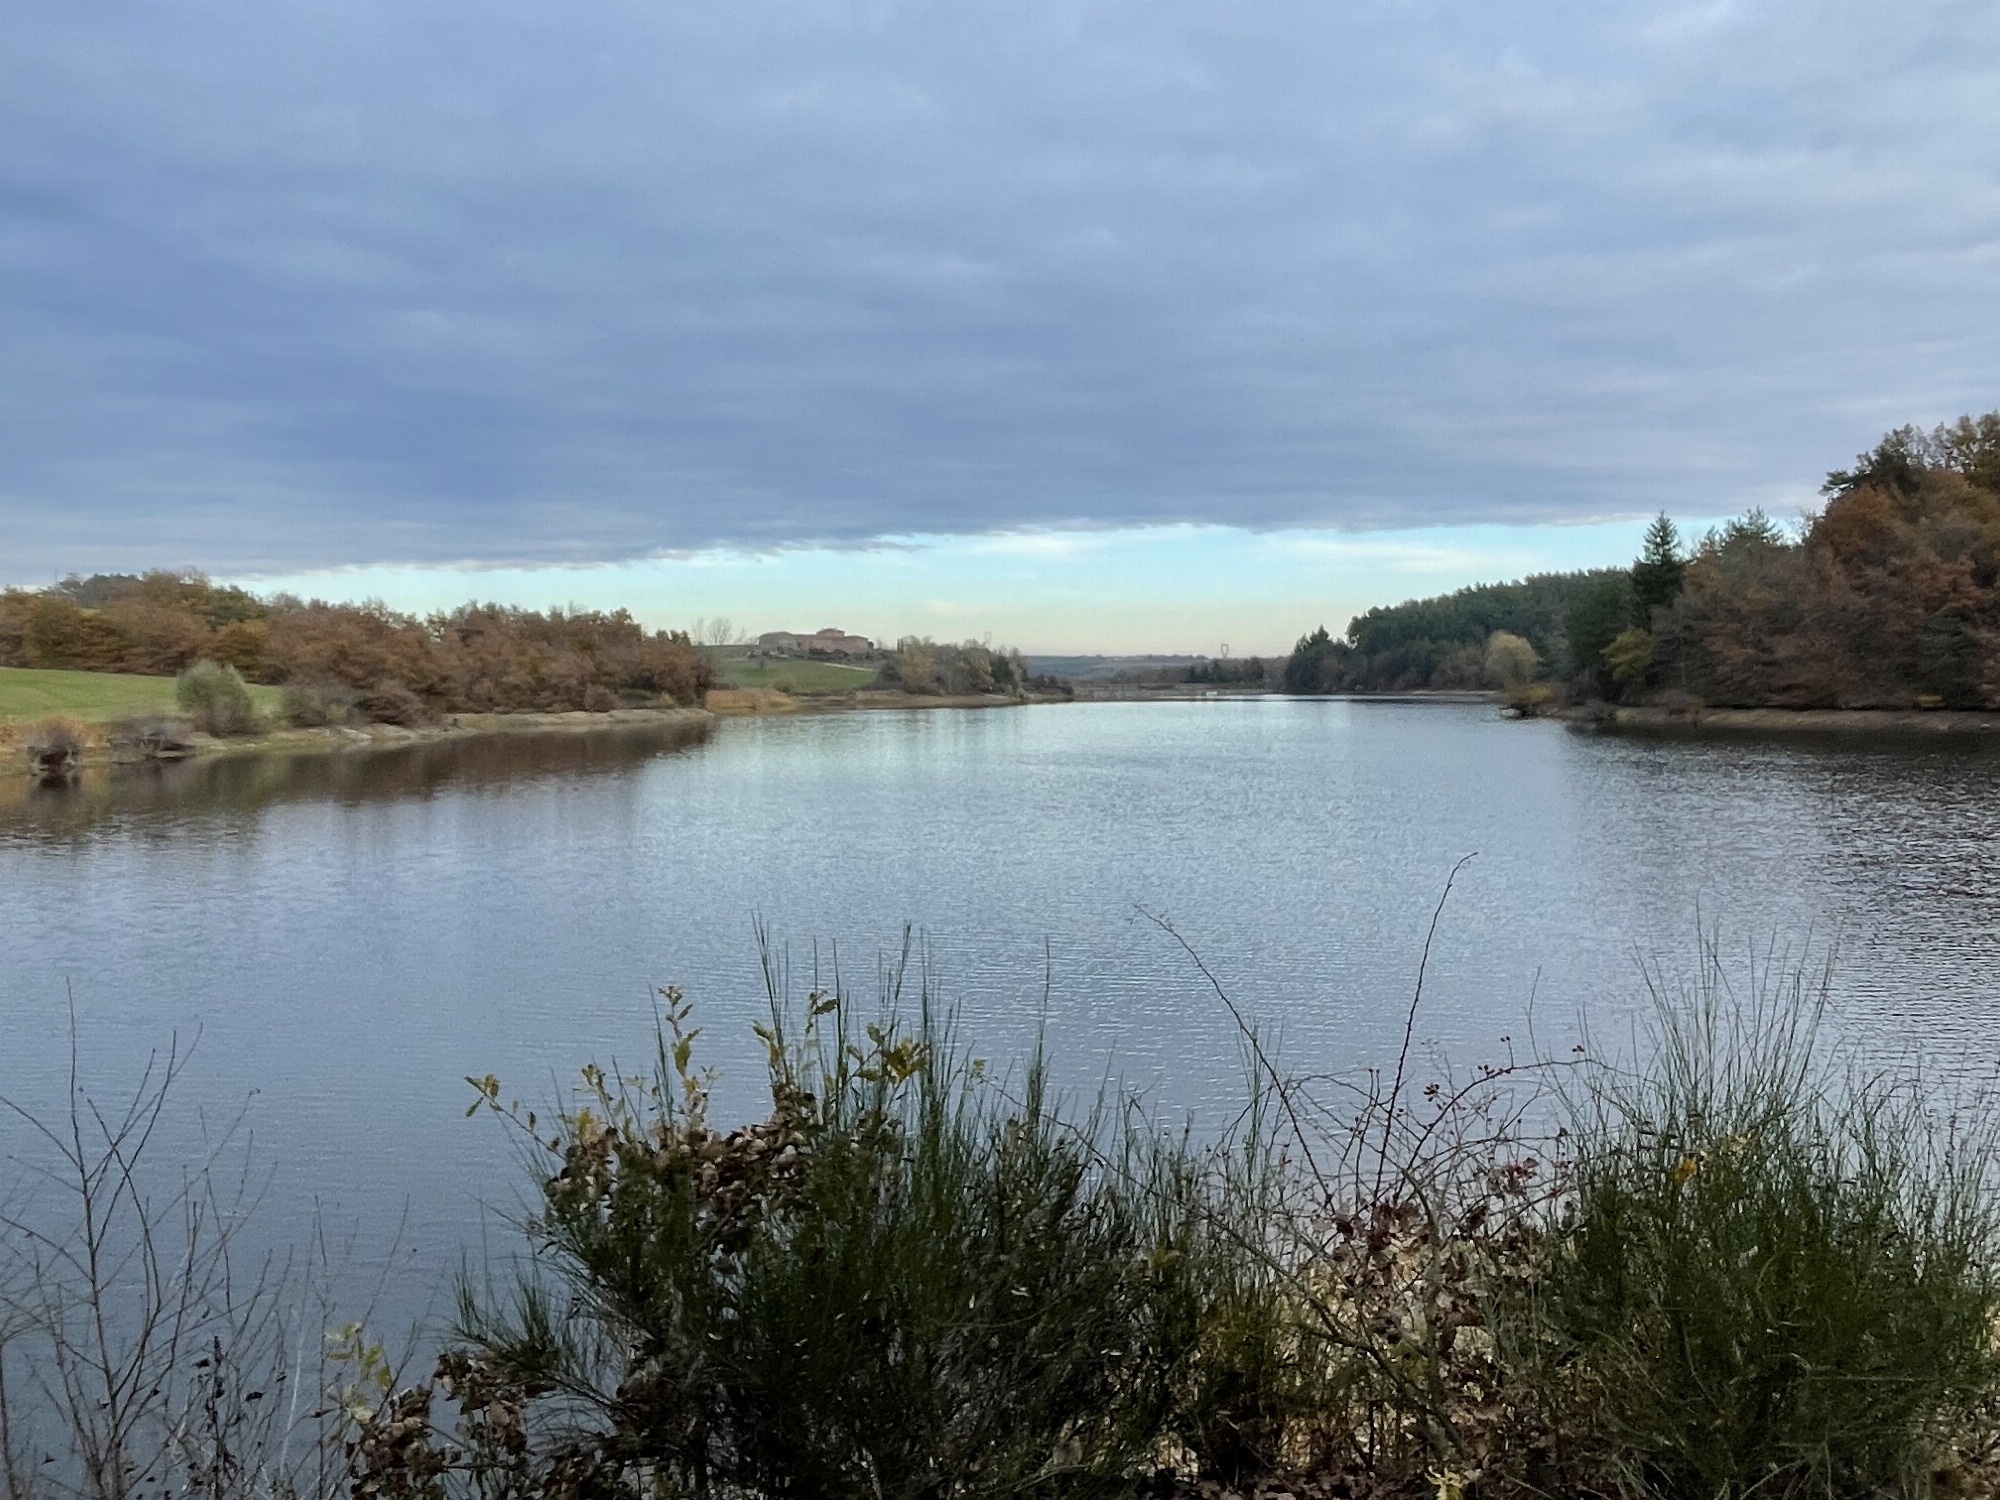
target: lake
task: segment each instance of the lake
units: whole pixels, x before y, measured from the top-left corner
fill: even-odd
[[[1579,1030],[1618,1034],[1644,1004],[1643,966],[1687,976],[1705,928],[1745,961],[1837,955],[1833,1025],[1879,1050],[1919,1049],[1935,1068],[1984,1077],[2000,1054],[1999,752],[1979,741],[1638,740],[1502,720],[1489,704],[1261,699],[843,715],[723,722],[713,732],[486,739],[348,756],[244,758],[94,777],[70,793],[0,786],[0,1090],[35,1111],[61,1102],[73,1007],[81,1076],[104,1095],[130,1084],[150,1051],[197,1038],[168,1144],[245,1107],[268,1182],[261,1221],[297,1233],[315,1216],[354,1229],[363,1261],[395,1248],[392,1303],[439,1284],[488,1211],[513,1205],[521,1168],[495,1121],[464,1118],[468,1074],[499,1074],[512,1096],[540,1105],[590,1060],[644,1060],[655,985],[686,989],[730,1113],[755,1107],[759,1052],[748,1031],[765,1007],[754,924],[785,952],[802,990],[815,965],[868,992],[909,925],[978,1052],[1016,1057],[1043,1031],[1062,1078],[1087,1089],[1107,1075],[1147,1088],[1164,1108],[1217,1119],[1243,1096],[1238,1036],[1206,978],[1147,914],[1169,920],[1293,1067],[1318,1071],[1392,1064],[1432,914],[1454,865],[1470,854],[1440,919],[1417,1025],[1422,1060],[1492,1061],[1529,1038],[1560,1052]]]

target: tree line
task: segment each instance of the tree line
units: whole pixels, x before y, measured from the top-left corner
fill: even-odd
[[[265,599],[192,573],[157,572],[72,578],[44,590],[0,590],[0,666],[168,675],[206,661],[233,668],[250,681],[349,695],[377,717],[403,718],[419,712],[608,710],[629,702],[697,703],[713,679],[711,663],[684,632],[648,631],[626,611],[530,610],[476,603],[419,617],[376,603],[337,604],[280,595]]]
[[[1525,639],[1543,662],[1561,662],[1566,652],[1566,620],[1574,604],[1622,580],[1623,569],[1602,570],[1538,575],[1510,583],[1474,585],[1447,595],[1376,607],[1350,621],[1344,639],[1334,639],[1323,626],[1299,640],[1284,667],[1283,684],[1290,692],[1364,692],[1483,688],[1491,685],[1486,665],[1487,645],[1497,632]]]
[[[1033,677],[1018,650],[970,640],[959,644],[937,642],[927,637],[904,636],[878,672],[877,685],[923,696],[990,694],[1020,696],[1031,690],[1047,690],[1052,681]]]
[[[1653,522],[1631,567],[1545,575],[1374,609],[1353,619],[1341,640],[1321,628],[1301,638],[1283,669],[1286,690],[1302,692],[1504,687],[1526,704],[1563,698],[1634,701],[1685,698],[1722,706],[2000,709],[2000,411],[1933,427],[1900,426],[1822,485],[1823,507],[1787,529],[1755,509],[1687,544],[1664,514]]]

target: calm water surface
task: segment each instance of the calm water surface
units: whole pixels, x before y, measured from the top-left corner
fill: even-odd
[[[1198,1114],[1237,1100],[1242,1077],[1232,1026],[1204,979],[1141,911],[1168,917],[1297,1068],[1347,1069],[1392,1059],[1427,926],[1448,872],[1469,853],[1436,940],[1418,1032],[1430,1050],[1478,1062],[1534,1029],[1547,1046],[1623,1021],[1642,1003],[1641,964],[1685,974],[1706,925],[1734,952],[1839,948],[1833,1012],[1844,1033],[1980,1074],[2000,1058],[2000,754],[1980,743],[1629,741],[1501,720],[1486,706],[1267,700],[904,713],[725,723],[705,739],[640,733],[427,746],[362,756],[214,762],[95,781],[61,796],[0,783],[0,1090],[38,1110],[62,1099],[72,1002],[83,1075],[108,1093],[172,1038],[199,1038],[183,1099],[219,1117],[245,1102],[270,1180],[264,1220],[297,1227],[316,1212],[371,1239],[403,1224],[398,1258],[428,1286],[492,1205],[511,1205],[518,1170],[493,1122],[463,1119],[466,1074],[495,1073],[537,1103],[586,1060],[644,1056],[653,986],[678,983],[694,1001],[728,1109],[751,1108],[758,1068],[747,1029],[764,1004],[752,923],[761,918],[803,979],[816,959],[865,989],[911,923],[980,1050],[1002,1057],[1028,1045],[1042,1021],[1065,1076],[1086,1084],[1108,1071]]]

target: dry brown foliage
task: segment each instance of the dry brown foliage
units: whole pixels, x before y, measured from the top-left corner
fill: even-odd
[[[402,721],[459,711],[603,711],[630,697],[696,703],[712,682],[712,665],[683,632],[648,631],[624,611],[530,611],[478,603],[420,618],[376,604],[349,605],[281,598],[264,600],[191,574],[156,572],[137,577],[73,579],[49,589],[0,591],[0,665],[167,675],[205,659],[236,668],[250,682],[332,684],[381,699]],[[398,684],[409,696],[382,693],[386,683]]]

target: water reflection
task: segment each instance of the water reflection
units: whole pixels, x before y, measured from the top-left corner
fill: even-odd
[[[215,814],[248,812],[285,802],[319,800],[350,804],[432,796],[445,789],[466,789],[552,777],[619,775],[652,758],[699,745],[712,733],[708,723],[616,726],[541,734],[496,734],[337,751],[244,753],[177,761],[91,767],[62,781],[0,776],[0,839],[67,837],[168,814],[196,822]]]

